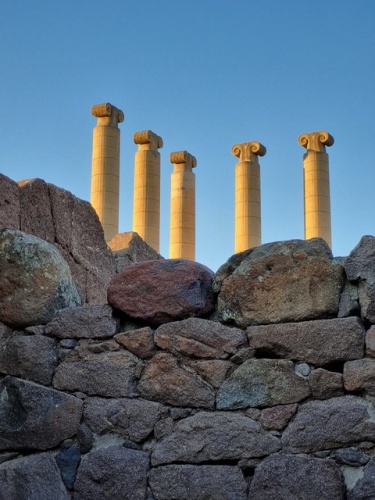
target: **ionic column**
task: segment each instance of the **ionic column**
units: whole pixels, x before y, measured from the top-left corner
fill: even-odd
[[[92,114],[98,118],[97,125],[93,131],[92,175],[91,186],[91,203],[97,213],[103,227],[105,239],[108,243],[118,232],[119,214],[119,165],[120,143],[120,131],[117,124],[124,120],[124,115],[122,111],[108,103],[94,105],[91,110]]]
[[[195,260],[195,175],[192,170],[197,165],[196,158],[185,151],[175,152],[170,154],[170,161],[174,166],[174,170],[171,176],[171,201],[170,224],[170,258],[182,258],[191,260]]]
[[[325,131],[302,134],[299,138],[299,144],[308,150],[303,156],[304,178],[304,235],[305,239],[317,237],[322,237],[331,247],[331,226],[330,203],[329,170],[329,161],[325,146],[331,146],[334,142],[334,138]]]
[[[261,244],[261,204],[260,181],[260,169],[258,156],[264,156],[266,152],[266,148],[258,142],[255,141],[246,143],[237,144],[232,147],[232,154],[239,158],[239,162],[236,164],[235,183],[235,252],[237,253],[259,245]]]
[[[133,231],[137,232],[146,243],[150,245],[153,249],[159,252],[160,229],[160,154],[157,150],[163,146],[162,138],[150,131],[143,131],[134,134],[134,141],[138,146],[138,150],[135,155],[134,195],[133,216]]]

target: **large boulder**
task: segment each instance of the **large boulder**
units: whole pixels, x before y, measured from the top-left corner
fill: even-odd
[[[137,262],[152,260],[160,260],[164,258],[150,246],[135,232],[130,231],[117,234],[108,244],[114,254],[116,265],[116,272],[121,272],[124,268]]]
[[[5,323],[15,328],[22,328],[32,325],[44,324],[51,320],[58,310],[63,308],[79,305],[80,299],[68,266],[58,250],[51,244],[38,238],[15,229],[1,229],[0,234],[0,320]]]
[[[301,321],[305,320],[332,317],[337,316],[341,291],[344,285],[344,274],[343,267],[335,261],[327,244],[321,239],[317,238],[310,240],[294,240],[266,244],[244,252],[232,258],[219,269],[215,277],[214,288],[218,293],[218,314],[223,321],[233,323],[243,328],[252,325]]]
[[[159,325],[163,323],[184,319],[189,317],[206,315],[214,309],[214,294],[212,288],[213,272],[206,267],[198,263],[180,259],[170,259],[168,260],[161,260],[140,262],[126,268],[111,279],[108,291],[108,303],[128,316],[135,319],[146,321],[154,325]]]

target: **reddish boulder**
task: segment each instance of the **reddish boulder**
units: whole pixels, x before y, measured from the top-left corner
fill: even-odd
[[[13,181],[4,175],[0,173],[0,227],[20,229],[20,199],[19,188],[16,182]]]

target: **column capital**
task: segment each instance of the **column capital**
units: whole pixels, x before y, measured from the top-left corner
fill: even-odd
[[[119,122],[120,123],[124,121],[124,114],[121,110],[109,103],[103,103],[101,104],[93,105],[91,110],[92,115],[98,118],[98,124],[105,125],[109,125],[117,127]]]
[[[326,131],[322,131],[316,132],[307,133],[300,135],[298,140],[299,144],[308,150],[311,150],[319,152],[325,152],[326,150],[325,146],[332,146],[334,143],[334,138]]]
[[[240,161],[251,161],[255,159],[257,160],[256,156],[264,156],[266,153],[266,148],[260,143],[256,141],[251,141],[253,142],[248,142],[240,144],[236,144],[233,146],[231,151],[234,156],[238,157]]]
[[[147,131],[142,131],[134,133],[133,137],[134,143],[139,145],[139,149],[153,150],[157,150],[163,147],[163,142],[162,138],[150,130],[145,130]]]
[[[181,151],[177,152],[174,152],[170,153],[170,161],[171,163],[176,165],[183,164],[188,168],[192,168],[196,167],[197,163],[196,158],[189,153],[185,151]]]

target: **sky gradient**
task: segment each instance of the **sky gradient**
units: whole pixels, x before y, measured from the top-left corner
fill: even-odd
[[[234,253],[234,179],[236,159],[230,152],[235,143],[258,141],[267,147],[267,154],[260,159],[262,200],[262,242],[303,238],[303,149],[298,143],[299,134],[326,129],[335,138],[335,144],[329,148],[333,254],[346,256],[364,234],[375,234],[374,205],[375,171],[373,148],[375,141],[375,0],[161,0],[125,1],[103,0],[2,0],[0,4],[0,100],[0,172],[17,181],[37,177],[61,187],[86,200],[90,198],[92,130],[96,122],[90,111],[92,104],[109,102],[123,110],[126,120],[120,124],[121,142],[120,232],[132,230],[134,155],[138,147],[133,142],[133,132],[149,129],[163,137],[164,146],[161,150],[161,255],[169,257],[170,152],[186,150],[197,158],[196,179],[196,260],[215,270]]]

